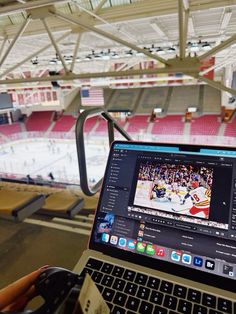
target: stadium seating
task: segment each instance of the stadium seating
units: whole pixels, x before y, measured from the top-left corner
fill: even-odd
[[[14,123],[10,125],[8,124],[0,125],[0,133],[5,134],[3,135],[8,136],[15,133],[20,133],[21,131],[20,123]]]
[[[135,115],[137,116],[130,117],[129,120],[129,124],[127,130],[128,133],[137,133],[142,130],[145,131],[146,131],[148,124],[149,115]]]
[[[84,127],[84,131],[85,133],[89,133],[93,128],[95,125],[97,121],[97,117],[90,117],[92,118],[88,118],[85,123]]]
[[[54,112],[50,111],[42,111],[38,112],[34,112],[30,115],[25,124],[27,131],[47,131],[50,125],[52,117]]]
[[[52,130],[54,132],[66,132],[70,131],[70,130],[73,126],[75,124],[76,118],[70,115],[64,115],[60,117],[59,120],[56,121],[54,126]]]
[[[224,134],[224,136],[235,137],[236,137],[236,115],[231,121],[227,123]]]
[[[98,133],[103,133],[107,132],[107,123],[104,119],[100,119],[98,126],[96,128],[95,132]]]
[[[154,123],[152,130],[152,134],[158,134],[169,135],[173,134],[178,135],[182,135],[183,133],[184,127],[183,116],[181,115],[172,115],[162,118],[157,118]]]
[[[34,213],[38,210],[43,206],[45,197],[43,195],[33,192],[17,191],[9,189],[1,189],[0,192],[1,203],[0,204],[0,217],[4,219],[19,221],[21,221]]]
[[[190,131],[190,135],[218,135],[219,128],[221,123],[220,122],[220,117],[217,115],[203,115],[203,116],[193,119],[191,123]]]

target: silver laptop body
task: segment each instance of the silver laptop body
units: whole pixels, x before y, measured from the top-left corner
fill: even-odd
[[[207,146],[115,141],[111,147],[88,249],[83,254],[74,271],[80,274],[88,272],[94,280],[113,313],[155,313],[160,314],[173,313],[201,314],[236,313],[236,149],[231,147],[213,147]]]

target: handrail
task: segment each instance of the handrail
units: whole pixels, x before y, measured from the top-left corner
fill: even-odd
[[[101,116],[107,121],[109,145],[111,145],[114,140],[114,129],[116,129],[124,138],[128,140],[133,140],[129,135],[106,110],[102,107],[99,108],[95,108],[86,110],[81,113],[78,118],[76,122],[75,135],[76,133],[76,143],[78,159],[80,182],[81,189],[86,196],[92,196],[97,193],[100,189],[102,184],[103,178],[102,178],[95,184],[91,187],[89,187],[88,182],[87,172],[86,159],[85,151],[84,132],[84,126],[87,119],[91,117],[97,116]]]

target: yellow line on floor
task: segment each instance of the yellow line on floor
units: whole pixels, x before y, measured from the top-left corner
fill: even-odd
[[[70,232],[75,233],[81,234],[89,236],[90,235],[90,231],[89,230],[81,229],[69,226],[65,226],[63,225],[50,222],[28,218],[23,221],[30,224],[32,224],[47,227],[59,230],[66,231]]]

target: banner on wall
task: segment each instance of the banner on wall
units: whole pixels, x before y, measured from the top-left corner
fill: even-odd
[[[201,72],[215,65],[215,57],[210,57],[208,58],[207,58],[203,60],[201,60],[200,65],[200,70]],[[203,75],[205,77],[209,79],[214,80],[214,69],[210,71]]]

